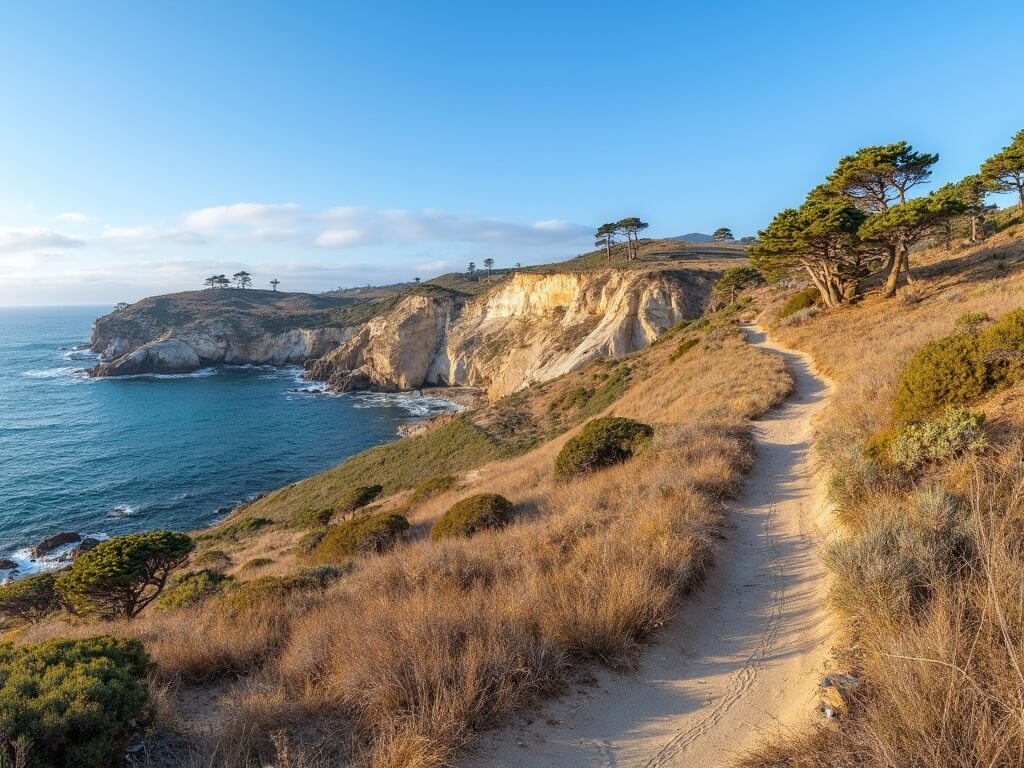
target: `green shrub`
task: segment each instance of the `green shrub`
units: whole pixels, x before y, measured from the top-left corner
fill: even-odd
[[[391,548],[397,541],[400,535],[410,527],[408,521],[403,515],[392,513],[380,513],[334,525],[327,528],[321,540],[311,549],[309,557],[315,562],[325,563],[336,562],[347,556],[358,554],[383,552]]]
[[[58,575],[54,585],[64,600],[79,610],[97,614],[105,619],[120,616],[132,618],[157,598],[173,571],[184,565],[194,545],[188,535],[166,531],[153,531],[145,533],[118,536],[103,542],[78,557],[70,567]]]
[[[237,541],[247,537],[267,526],[272,524],[273,520],[262,517],[248,517],[217,527],[212,530],[197,537],[200,540],[222,540]]]
[[[258,605],[270,602],[281,602],[294,593],[312,590],[323,590],[345,572],[341,569],[330,566],[320,566],[311,568],[305,568],[294,574],[283,576],[267,576],[239,583],[226,598],[226,607],[233,612],[243,613]]]
[[[198,571],[173,576],[167,587],[156,601],[156,606],[162,610],[169,610],[197,604],[219,593],[234,580],[219,570],[205,569]]]
[[[223,570],[232,566],[232,559],[227,553],[221,550],[210,550],[197,554],[192,561],[195,565],[218,570]]]
[[[687,338],[682,341],[672,353],[669,358],[670,362],[674,362],[679,359],[699,343],[699,338]]]
[[[556,479],[564,479],[623,462],[636,454],[652,439],[654,429],[649,425],[627,418],[608,416],[589,421],[578,434],[566,442],[556,458],[554,470]]]
[[[30,623],[35,623],[63,608],[63,603],[55,588],[56,573],[40,573],[11,582],[0,587],[0,615],[9,618],[13,618]]]
[[[956,320],[954,324],[955,331],[972,334],[977,333],[981,326],[990,321],[991,317],[986,312],[967,312],[960,315]]]
[[[780,320],[802,310],[820,306],[821,300],[820,293],[816,287],[811,286],[792,295],[783,306],[779,316]]]
[[[927,343],[915,354],[899,379],[893,403],[893,415],[897,422],[909,422],[929,417],[945,406],[967,404],[980,398],[992,387],[986,364],[982,361],[977,338],[973,336],[955,335]]]
[[[454,476],[447,475],[430,478],[419,483],[412,491],[409,497],[408,502],[410,506],[415,506],[455,487],[457,480]]]
[[[580,385],[566,390],[550,402],[548,407],[549,411],[564,410],[569,410],[573,408],[583,408],[594,394],[594,390],[590,388]]]
[[[351,490],[344,495],[339,502],[338,511],[343,514],[349,514],[367,505],[378,497],[383,491],[383,486],[378,484],[367,486],[359,486]]]
[[[945,407],[966,405],[1018,380],[1021,376],[1024,359],[1024,310],[1014,310],[995,323],[976,333],[960,332],[925,344],[914,356],[900,377],[893,405],[893,415],[896,421],[902,423],[931,418]]]
[[[33,645],[0,644],[0,731],[11,741],[28,741],[28,768],[108,768],[121,763],[126,745],[126,737],[130,722],[144,717],[148,699],[146,690],[139,680],[147,673],[149,662],[142,645],[137,640],[94,637],[80,640],[53,640]],[[2,755],[11,764],[11,754]]]
[[[629,365],[623,364],[613,369],[607,377],[579,411],[578,418],[582,420],[598,414],[610,406],[620,398],[629,386],[632,370]]]
[[[946,460],[962,453],[982,450],[987,444],[982,428],[984,415],[970,413],[962,409],[950,408],[943,417],[928,422],[911,424],[904,427],[893,437],[889,446],[889,452],[892,462],[906,471],[913,471],[929,463]]]
[[[490,493],[481,493],[462,499],[446,511],[444,515],[436,522],[431,531],[431,538],[435,540],[444,538],[467,537],[481,530],[501,528],[511,520],[514,510],[513,504],[502,495]]]
[[[323,540],[327,532],[326,526],[313,530],[307,533],[300,538],[296,545],[296,549],[300,554],[307,555],[311,553]]]

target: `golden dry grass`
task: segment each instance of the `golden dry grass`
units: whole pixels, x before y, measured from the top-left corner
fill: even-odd
[[[838,392],[824,419],[817,447],[832,476],[831,488],[847,533],[831,545],[828,562],[833,572],[832,600],[848,650],[839,654],[843,670],[857,674],[863,683],[852,698],[849,716],[836,725],[823,723],[769,744],[740,762],[747,768],[804,768],[827,765],[839,768],[1017,766],[1024,764],[1024,541],[1024,451],[1018,438],[1024,419],[1020,387],[973,406],[990,415],[986,430],[993,445],[984,456],[957,459],[913,477],[882,469],[864,455],[865,440],[888,426],[896,381],[912,354],[928,341],[951,333],[955,319],[964,312],[985,312],[994,317],[1024,305],[1023,250],[1021,242],[998,236],[982,247],[955,254],[932,252],[923,256],[909,299],[882,300],[871,294],[859,305],[821,314],[801,324],[776,329],[781,338],[812,353],[820,366],[836,380]]]

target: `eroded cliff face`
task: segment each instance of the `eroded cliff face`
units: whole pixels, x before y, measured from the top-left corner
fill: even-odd
[[[309,366],[308,378],[326,381],[337,391],[366,388],[397,390],[433,385],[477,386],[485,389],[495,399],[535,382],[545,381],[579,368],[597,358],[624,354],[644,347],[677,322],[700,314],[709,291],[705,279],[688,272],[609,271],[549,274],[520,272],[483,295],[467,299],[448,294],[410,296],[388,313],[368,322],[340,347]]]

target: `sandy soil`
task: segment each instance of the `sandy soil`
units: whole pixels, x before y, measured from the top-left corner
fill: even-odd
[[[685,601],[678,615],[645,655],[638,674],[624,677],[601,669],[595,682],[548,704],[528,721],[481,737],[475,754],[464,761],[466,768],[688,767],[709,768],[724,766],[766,734],[813,716],[816,692],[826,655],[828,630],[825,608],[826,573],[818,555],[827,527],[827,512],[811,460],[813,420],[832,390],[828,382],[816,374],[808,357],[768,341],[759,328],[744,327],[750,343],[783,356],[796,382],[792,397],[755,423],[758,461],[730,515],[730,528],[704,588]]]

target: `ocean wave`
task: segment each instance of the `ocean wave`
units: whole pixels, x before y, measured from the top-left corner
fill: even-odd
[[[65,360],[77,362],[96,362],[100,357],[99,353],[93,351],[87,347],[84,348],[74,347],[69,350],[64,352],[62,356]]]
[[[417,392],[384,393],[374,392],[360,392],[347,394],[353,399],[353,408],[385,408],[396,407],[406,411],[415,418],[424,418],[436,415],[460,410],[460,406],[448,400],[440,398],[427,396]]]
[[[2,555],[16,562],[17,568],[5,571],[0,571],[0,583],[4,583],[14,577],[21,578],[38,573],[58,570],[67,566],[69,562],[66,556],[79,542],[75,542],[64,545],[41,557],[33,559],[31,555],[32,546],[27,546]],[[92,538],[102,541],[109,539],[110,535],[104,532],[95,533],[81,533],[82,538]]]
[[[128,375],[112,377],[104,377],[97,380],[139,379],[158,379],[156,380],[174,379],[201,378],[216,375],[218,370],[213,367],[206,367],[193,372],[176,374],[168,374],[148,373]]]
[[[107,517],[118,518],[123,518],[133,516],[139,512],[139,508],[133,506],[128,504],[122,504],[116,506],[107,513]]]
[[[30,370],[24,371],[22,375],[29,378],[44,379],[48,379],[59,378],[72,375],[82,370],[80,367],[63,366],[63,367]]]
[[[224,364],[222,367],[229,369],[242,370],[277,370],[279,367],[269,364],[258,364],[250,363],[248,364]]]

